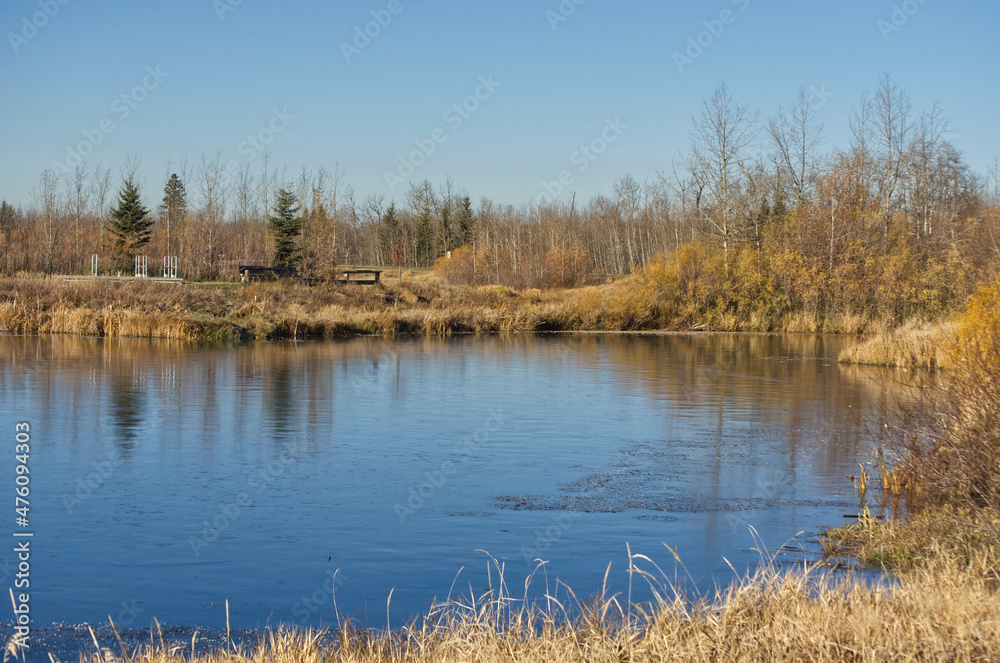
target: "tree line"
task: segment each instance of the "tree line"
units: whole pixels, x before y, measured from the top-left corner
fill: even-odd
[[[345,265],[438,266],[447,279],[457,282],[525,287],[575,286],[600,277],[627,274],[692,245],[718,259],[723,278],[753,262],[771,278],[802,281],[796,288],[826,290],[811,297],[828,299],[835,281],[885,279],[885,274],[946,269],[952,282],[973,282],[1000,263],[1000,194],[995,167],[988,178],[972,171],[948,135],[948,123],[939,107],[916,113],[907,94],[887,75],[856,104],[850,118],[850,145],[827,150],[814,102],[804,89],[793,102],[767,117],[736,99],[725,82],[704,99],[691,124],[689,149],[646,182],[627,174],[615,181],[610,191],[579,204],[575,199],[530,201],[518,206],[470,196],[450,179],[438,187],[428,181],[414,183],[398,202],[373,193],[359,201],[340,166],[296,173],[272,166],[266,152],[258,169],[227,170],[219,154],[169,166],[155,196],[158,202],[142,216],[140,244],[121,226],[122,202],[142,207],[132,158],[114,179],[109,166],[82,164],[66,176],[43,170],[32,192],[33,205],[22,209],[0,204],[0,271],[87,272],[92,252],[113,260],[139,250],[151,256],[178,255],[183,278],[234,278],[237,264],[297,264],[304,275],[323,278]]]

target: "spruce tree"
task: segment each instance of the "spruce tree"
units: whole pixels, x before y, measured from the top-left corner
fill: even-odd
[[[4,199],[0,205],[0,228],[6,228],[13,225],[14,219],[14,211],[12,206],[8,205]]]
[[[161,216],[166,222],[167,255],[171,255],[170,245],[171,239],[171,226],[176,227],[184,218],[186,211],[186,193],[184,185],[177,174],[172,174],[168,180],[164,190],[165,194],[160,209]]]
[[[416,255],[416,261],[418,265],[424,267],[429,265],[431,260],[434,247],[434,233],[431,221],[431,213],[429,208],[425,207],[418,218],[415,229]]]
[[[119,192],[117,207],[111,211],[108,229],[114,238],[114,244],[117,249],[130,256],[138,249],[144,246],[149,242],[154,221],[149,215],[149,211],[142,203],[139,188],[134,182],[133,176],[129,176],[123,180],[123,185]]]
[[[446,204],[442,208],[437,231],[436,243],[437,245],[437,256],[443,255],[454,248],[453,243],[453,232],[451,224],[451,213],[450,206]]]
[[[396,210],[394,201],[382,215],[380,227],[380,238],[384,255],[390,260],[392,260],[392,256],[400,237],[400,229],[399,222],[396,216]]]
[[[400,225],[396,215],[395,203],[391,203],[382,218],[382,239],[387,257],[399,270],[398,279],[402,283],[402,271],[407,261],[407,239],[404,227]]]
[[[473,240],[474,226],[474,218],[472,210],[470,198],[467,196],[462,199],[462,208],[459,214],[458,223],[458,232],[455,242],[457,246],[466,245],[471,245]]]
[[[282,188],[278,192],[274,208],[274,216],[269,217],[268,225],[274,236],[275,242],[275,251],[274,262],[275,266],[289,267],[294,265],[299,261],[301,248],[296,241],[301,234],[304,219],[296,215],[301,208],[296,204],[297,200],[294,194]]]

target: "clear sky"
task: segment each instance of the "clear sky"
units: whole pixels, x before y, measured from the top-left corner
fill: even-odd
[[[911,95],[917,111],[939,102],[952,122],[952,138],[976,170],[984,173],[999,152],[1000,64],[1000,3],[980,0],[862,0],[814,1],[714,0],[706,2],[561,0],[176,0],[169,2],[58,0],[2,0],[0,16],[0,198],[27,205],[41,169],[73,161],[76,151],[119,170],[129,153],[141,156],[146,202],[158,202],[169,163],[221,152],[222,159],[259,168],[262,160],[250,137],[267,143],[273,163],[288,166],[288,173],[339,163],[360,199],[373,192],[402,201],[406,184],[387,182],[386,172],[441,184],[448,175],[471,195],[516,204],[535,196],[565,169],[580,200],[610,189],[627,172],[641,180],[653,178],[689,145],[691,119],[703,98],[725,79],[736,97],[768,114],[793,102],[800,87],[818,90],[827,148],[847,145],[849,111],[886,71]],[[584,170],[579,148],[603,136],[614,139]],[[674,53],[695,56],[679,67]]]

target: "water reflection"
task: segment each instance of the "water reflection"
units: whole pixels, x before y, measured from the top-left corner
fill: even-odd
[[[663,541],[681,550],[693,578],[708,587],[729,572],[723,557],[738,566],[756,561],[750,526],[775,548],[797,533],[837,523],[853,504],[849,475],[870,444],[864,428],[880,402],[897,397],[890,374],[839,367],[834,358],[845,339],[815,336],[650,335],[638,336],[563,336],[385,340],[362,338],[341,342],[257,344],[218,348],[180,342],[0,337],[0,400],[5,430],[16,420],[32,420],[38,433],[33,480],[39,505],[37,620],[100,621],[124,600],[141,602],[145,619],[204,626],[225,624],[216,607],[227,599],[240,628],[278,620],[317,625],[333,619],[330,601],[304,615],[297,607],[339,567],[344,584],[337,593],[342,609],[377,626],[391,590],[396,618],[407,618],[447,591],[461,566],[477,590],[486,582],[480,548],[502,559],[518,584],[538,557],[583,595],[599,589],[608,561],[620,561],[626,545],[653,555]],[[95,461],[114,470],[93,479]],[[611,584],[628,583],[618,565]]]

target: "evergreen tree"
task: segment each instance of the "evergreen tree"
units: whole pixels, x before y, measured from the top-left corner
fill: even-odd
[[[0,228],[6,228],[14,224],[14,212],[13,207],[7,204],[5,200],[0,203]]]
[[[382,239],[386,254],[391,262],[399,268],[399,281],[402,282],[402,272],[407,260],[407,239],[405,231],[396,217],[395,203],[391,203],[382,218]]]
[[[431,213],[429,208],[425,207],[418,218],[415,229],[416,255],[416,261],[419,266],[428,266],[432,258],[432,254],[434,249],[434,233],[431,221]]]
[[[437,250],[437,256],[431,256],[432,258],[443,255],[454,248],[453,241],[454,241],[451,220],[451,212],[449,204],[445,204],[442,209],[437,230],[436,242]]]
[[[269,217],[268,225],[275,238],[275,251],[274,260],[275,266],[289,267],[295,265],[301,257],[300,253],[301,247],[297,245],[296,240],[301,234],[304,219],[297,215],[301,207],[296,204],[297,199],[294,194],[283,188],[278,192],[274,208],[274,216]]]
[[[784,218],[787,214],[787,207],[783,197],[779,195],[774,205],[771,215],[772,218],[778,220],[784,220]]]
[[[111,211],[108,228],[114,239],[114,244],[117,249],[129,255],[149,242],[154,221],[149,215],[149,211],[142,203],[139,188],[134,182],[133,176],[129,176],[123,180],[123,185],[119,192],[117,207]]]
[[[168,180],[164,190],[165,194],[160,209],[161,216],[166,222],[167,255],[171,255],[171,226],[176,227],[178,223],[182,222],[186,213],[186,193],[184,185],[177,174],[172,174]]]
[[[9,237],[10,230],[14,224],[15,217],[13,208],[4,201],[0,202],[0,247],[2,247],[2,254],[5,259],[10,246]]]
[[[458,233],[455,241],[457,246],[466,245],[471,245],[473,241],[474,225],[474,218],[472,210],[470,198],[467,196],[462,199],[462,208],[459,214],[458,223]]]
[[[400,229],[399,222],[396,216],[396,210],[394,201],[382,215],[379,232],[383,253],[389,260],[392,260],[392,255],[400,236]]]

